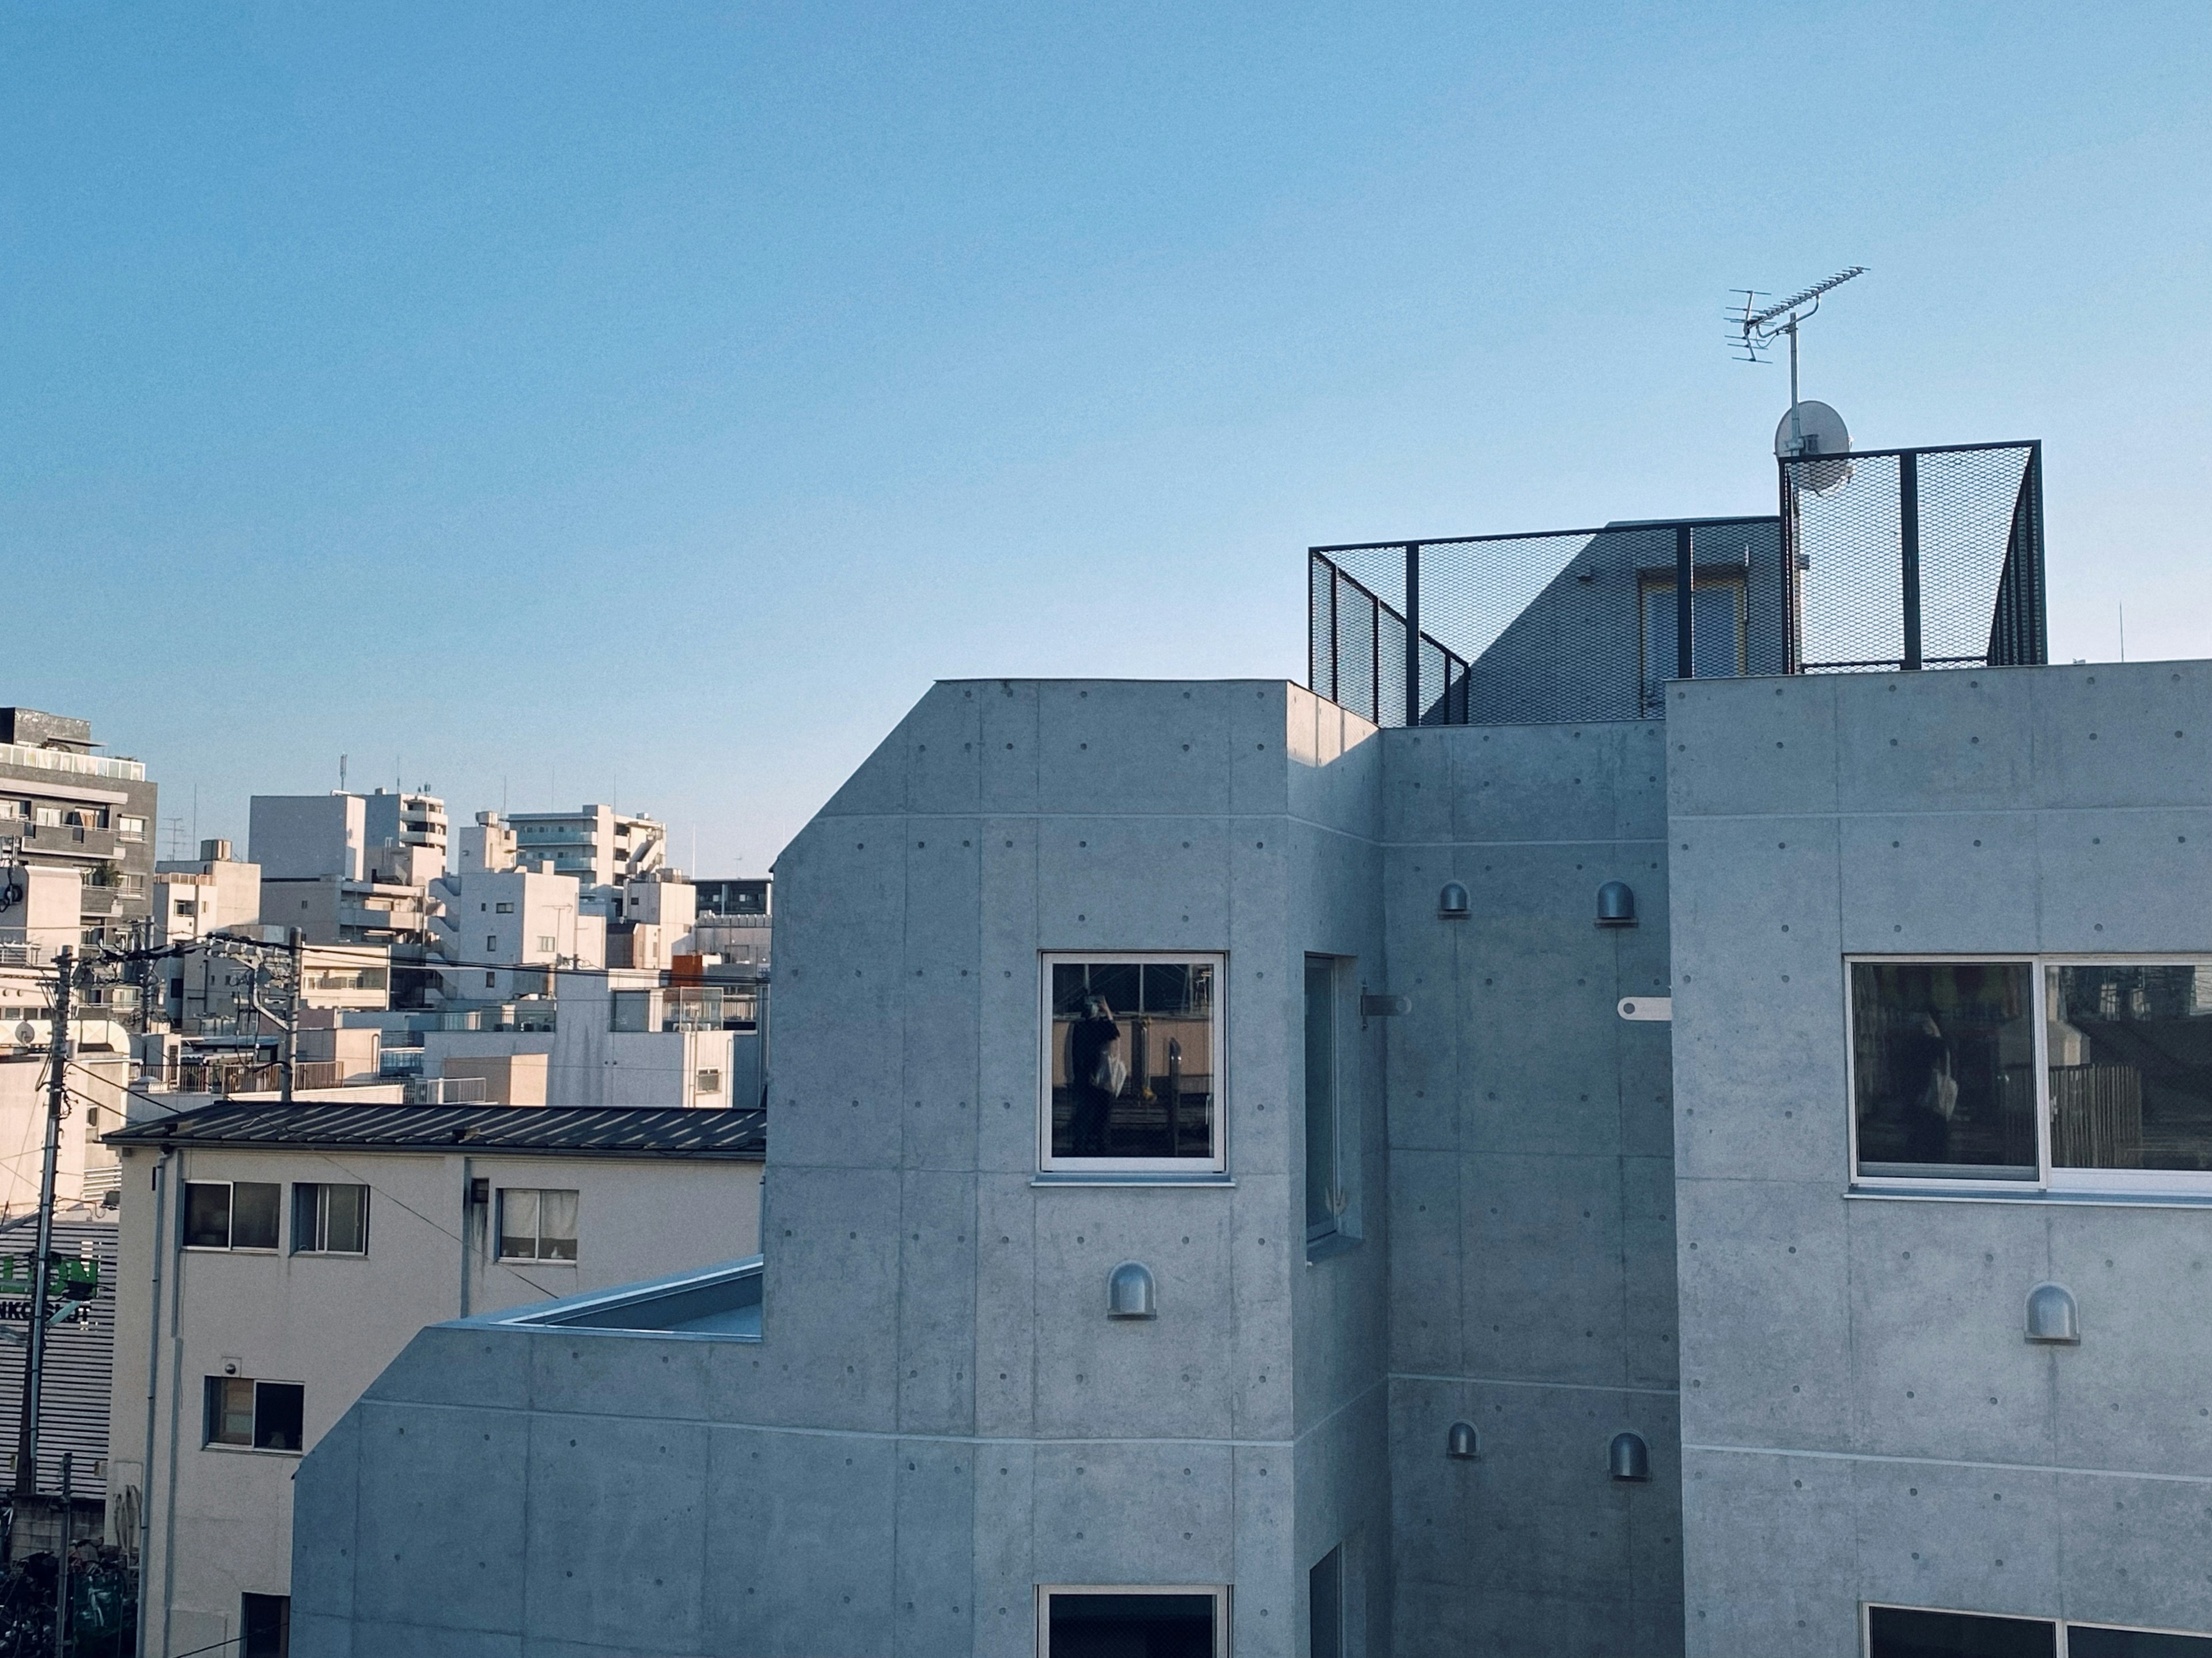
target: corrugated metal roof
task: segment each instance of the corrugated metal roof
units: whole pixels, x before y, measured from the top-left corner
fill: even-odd
[[[618,1157],[763,1160],[765,1153],[765,1111],[733,1109],[521,1107],[501,1104],[428,1106],[313,1101],[220,1103],[140,1124],[103,1136],[106,1144],[155,1146],[244,1146],[529,1152]]]
[[[105,1500],[115,1330],[116,1224],[112,1222],[79,1222],[58,1218],[52,1231],[56,1254],[100,1260],[101,1280],[87,1322],[65,1321],[49,1331],[40,1413],[39,1479],[40,1491],[59,1495],[62,1453],[72,1453],[72,1491],[81,1498]],[[27,1350],[21,1342],[0,1342],[0,1456],[12,1485]],[[36,1251],[37,1222],[34,1214],[0,1223],[0,1254],[31,1256]]]

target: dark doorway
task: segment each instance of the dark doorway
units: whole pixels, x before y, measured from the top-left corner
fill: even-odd
[[[1134,1593],[1052,1593],[1048,1594],[1047,1658],[1216,1658],[1217,1594],[1210,1591]]]

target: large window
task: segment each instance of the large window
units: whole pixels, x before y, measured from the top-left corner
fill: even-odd
[[[1228,1591],[1222,1588],[1070,1587],[1043,1588],[1039,1593],[1039,1658],[1225,1658],[1228,1652]]]
[[[1346,1202],[1342,1180],[1341,1133],[1339,1106],[1338,1000],[1339,963],[1333,957],[1309,956],[1305,959],[1304,1006],[1304,1121],[1306,1235],[1310,1245],[1337,1234]]]
[[[368,1188],[366,1185],[297,1183],[294,1187],[292,1251],[297,1253],[362,1254],[367,1251]]]
[[[2212,1636],[1923,1609],[1871,1606],[1867,1609],[1867,1658],[2212,1658]]]
[[[205,1377],[204,1444],[294,1453],[303,1450],[303,1388],[301,1384],[264,1382],[232,1376]]]
[[[501,1260],[574,1262],[577,1258],[578,1193],[574,1190],[532,1188],[501,1188],[499,1194],[498,1253]]]
[[[215,1181],[186,1182],[183,1208],[184,1245],[189,1248],[273,1250],[278,1248],[282,1186],[273,1183]]]
[[[1047,956],[1043,962],[1042,1163],[1045,1170],[1187,1175],[1225,1170],[1225,1141],[1222,1125],[1223,958],[1218,956]]]
[[[1850,964],[1856,1172],[1861,1180],[1997,1181],[2076,1189],[2148,1190],[2202,1187],[2212,1180],[2212,963],[2021,961],[1857,961]]]

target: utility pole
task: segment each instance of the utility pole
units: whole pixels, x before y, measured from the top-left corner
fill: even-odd
[[[40,1181],[39,1220],[22,1406],[19,1419],[15,1491],[19,1505],[37,1494],[36,1455],[52,1257],[52,1224],[60,1125],[65,1108],[66,1073],[70,1051],[70,1006],[75,972],[75,951],[65,946],[58,957],[56,995],[50,1045],[51,1070]]]
[[[298,1016],[303,993],[303,932],[300,927],[289,927],[288,938],[291,981],[283,1039],[281,1098],[285,1104],[293,1103],[295,1096]]]

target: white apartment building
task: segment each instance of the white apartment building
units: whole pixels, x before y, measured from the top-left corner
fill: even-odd
[[[260,919],[261,871],[257,864],[232,858],[232,842],[220,838],[202,841],[199,859],[157,861],[153,884],[152,937],[155,944],[165,945],[204,938],[221,931],[255,926]]]
[[[543,1003],[520,1005],[495,1028],[428,1029],[421,1034],[423,1075],[431,1078],[488,1075],[481,1063],[511,1055],[543,1055],[546,1102],[566,1107],[751,1107],[760,1103],[760,1045],[757,1029],[732,1029],[742,1010],[720,986],[663,984],[657,971],[605,970],[554,975],[553,995]]]
[[[605,966],[605,920],[584,912],[577,880],[572,876],[521,868],[459,870],[440,879],[431,890],[442,911],[432,918],[430,928],[447,1003],[496,1003],[550,993],[549,970],[562,966]]]
[[[649,817],[624,815],[605,805],[586,805],[570,812],[514,813],[507,821],[514,836],[515,856],[525,866],[533,866],[550,858],[556,872],[574,876],[584,888],[611,889],[662,868],[665,861],[665,825]],[[611,900],[611,892],[592,896]]]
[[[240,1658],[276,1658],[285,1650],[291,1588],[292,1476],[298,1462],[425,1324],[612,1286],[759,1249],[763,1130],[759,1112],[602,1111],[265,1102],[223,1104],[137,1126],[113,1137],[125,1170],[118,1238],[117,1329],[108,1488],[143,1516],[144,1654],[160,1658],[221,1647]]]

